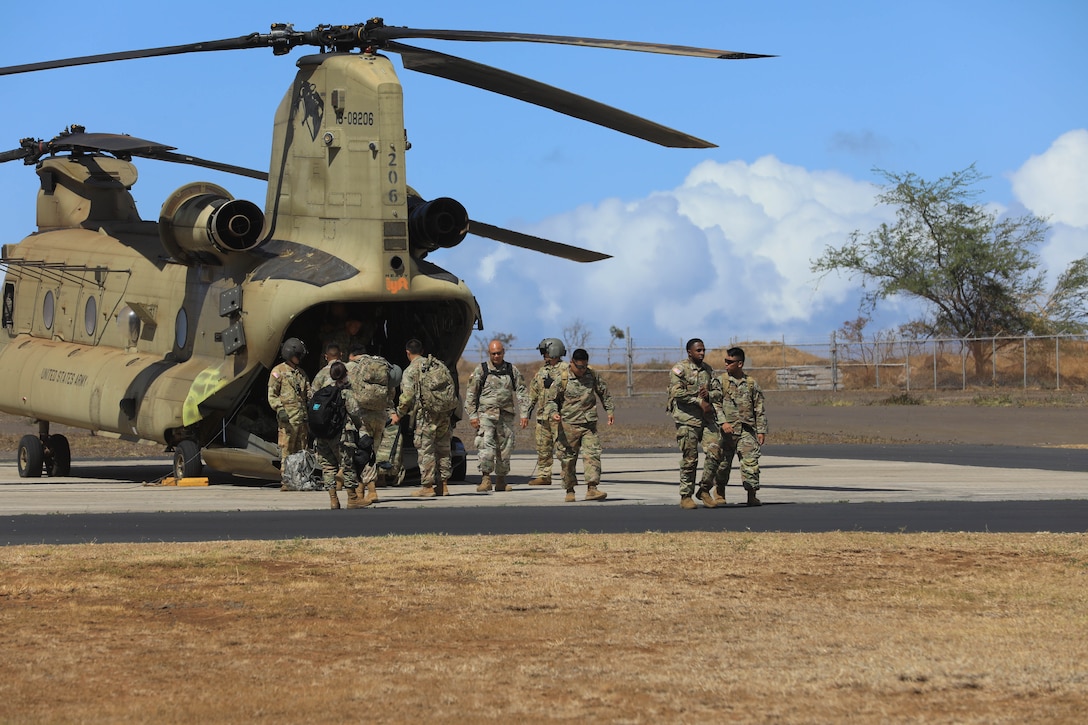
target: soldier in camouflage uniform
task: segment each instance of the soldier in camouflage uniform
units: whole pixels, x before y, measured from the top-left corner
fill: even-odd
[[[369,342],[369,335],[363,331],[363,322],[355,317],[349,317],[343,322],[342,327],[333,334],[328,343],[336,345],[345,357],[356,347],[365,347]]]
[[[529,395],[531,400],[530,415],[535,411],[536,417],[535,435],[537,455],[537,476],[528,482],[530,486],[551,485],[552,467],[555,450],[555,439],[557,427],[545,410],[549,389],[562,371],[562,357],[566,352],[563,342],[556,338],[546,338],[537,346],[543,358],[543,364],[529,384]]]
[[[338,388],[344,400],[348,416],[343,429],[335,438],[315,438],[316,456],[322,470],[323,483],[330,496],[330,509],[341,509],[337,493],[337,477],[342,474],[344,487],[349,490],[348,508],[360,508],[370,505],[369,501],[363,503],[361,497],[352,496],[355,492],[358,484],[354,458],[357,446],[357,438],[359,427],[360,409],[351,390],[346,365],[339,361],[335,361],[328,367],[331,384]]]
[[[328,343],[325,347],[324,353],[325,365],[315,376],[310,386],[313,392],[317,391],[333,382],[329,373],[330,368],[333,362],[342,361],[342,349],[335,343]]]
[[[569,368],[562,369],[558,378],[549,389],[546,411],[557,427],[556,447],[561,464],[563,482],[566,492],[565,502],[575,502],[576,470],[578,454],[582,453],[587,490],[584,501],[603,501],[608,495],[598,489],[601,475],[601,445],[597,430],[597,399],[601,401],[607,414],[607,425],[614,424],[614,403],[604,380],[588,366],[589,355],[585,349],[574,350]]]
[[[380,448],[389,416],[389,409],[393,407],[396,387],[400,380],[400,369],[381,357],[366,354],[364,346],[357,346],[350,351],[347,369],[353,392],[359,407],[359,433],[369,435],[372,440],[372,447],[375,452]],[[352,508],[353,494],[358,497],[359,508],[378,501],[376,486],[378,472],[375,463],[370,463],[360,473],[360,485],[358,491],[349,491],[349,508]],[[363,491],[364,485],[366,489],[365,498]]]
[[[504,361],[505,349],[501,341],[493,339],[488,346],[489,360],[473,371],[466,388],[465,407],[471,425],[477,432],[476,441],[481,482],[477,488],[478,493],[492,490],[491,473],[495,473],[494,491],[508,490],[505,478],[509,471],[515,436],[514,419],[520,412],[520,428],[527,428],[530,402],[523,377],[517,367]]]
[[[698,449],[701,443],[705,454],[704,469],[697,496],[708,509],[716,506],[709,492],[722,457],[721,426],[723,421],[721,384],[714,376],[712,368],[704,362],[705,348],[702,340],[695,338],[688,341],[686,347],[689,358],[678,363],[671,369],[668,391],[668,410],[672,415],[677,429],[677,441],[681,452],[680,471],[680,486],[681,506],[686,509],[697,508],[693,498],[699,456]]]
[[[391,418],[392,424],[399,424],[402,417],[411,413],[415,427],[414,441],[417,451],[421,476],[421,488],[412,496],[427,498],[439,495],[449,495],[448,482],[452,474],[451,447],[451,421],[449,413],[431,413],[424,409],[419,398],[419,381],[423,365],[427,359],[423,354],[423,344],[417,339],[411,339],[406,344],[406,352],[409,362],[401,381],[401,393],[397,407]],[[436,473],[437,473],[438,490],[436,494]]]
[[[725,503],[725,487],[728,482],[733,458],[738,452],[743,485],[747,492],[747,506],[759,506],[762,502],[755,496],[760,487],[759,460],[767,431],[767,421],[764,405],[764,394],[756,380],[742,371],[746,355],[741,347],[731,347],[726,352],[726,373],[718,378],[723,390],[723,458],[715,476],[716,502]]]
[[[308,434],[306,408],[310,395],[310,385],[305,372],[300,369],[301,358],[307,353],[305,345],[298,338],[289,338],[280,349],[284,361],[272,369],[268,382],[267,397],[268,403],[276,416],[279,430],[278,440],[281,456],[281,464],[291,454],[303,449],[308,444]],[[285,482],[280,490],[288,490]]]

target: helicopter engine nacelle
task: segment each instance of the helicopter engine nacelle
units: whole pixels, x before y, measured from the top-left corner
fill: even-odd
[[[461,242],[467,234],[469,221],[467,212],[461,204],[452,198],[442,197],[427,201],[411,194],[408,198],[409,222],[409,240],[412,255],[421,259],[429,252],[441,248],[452,248]]]
[[[225,189],[213,184],[200,182],[184,186],[173,193],[163,205],[159,221],[160,237],[164,247],[171,256],[183,260],[191,260],[205,253],[217,254],[251,251],[260,246],[265,217],[260,208],[252,202],[234,199]]]

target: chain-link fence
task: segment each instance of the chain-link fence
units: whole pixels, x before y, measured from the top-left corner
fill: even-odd
[[[962,390],[984,387],[1054,390],[1088,390],[1088,336],[1002,337],[990,338],[844,340],[832,335],[826,343],[743,341],[708,348],[706,361],[717,370],[724,370],[725,349],[736,345],[745,349],[745,371],[754,376],[765,390]],[[675,348],[635,346],[630,335],[608,347],[586,346],[592,366],[603,375],[614,395],[660,394],[667,388],[669,369],[686,355],[681,342]],[[517,364],[528,379],[538,369],[542,359],[535,348],[507,348],[507,359]],[[462,363],[470,368],[479,362],[471,359],[471,347]]]

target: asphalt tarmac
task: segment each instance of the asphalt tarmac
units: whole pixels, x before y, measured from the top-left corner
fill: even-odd
[[[916,444],[899,446],[797,446],[768,448],[761,462],[763,507],[747,507],[735,467],[725,508],[680,510],[676,483],[678,455],[675,451],[605,452],[601,489],[608,493],[607,501],[564,503],[562,486],[530,487],[524,484],[534,473],[535,456],[516,453],[510,477],[514,491],[476,494],[475,459],[469,458],[469,482],[451,485],[452,496],[424,500],[411,496],[414,487],[379,489],[380,502],[364,510],[329,510],[326,492],[281,492],[276,485],[210,472],[210,486],[163,486],[158,482],[169,473],[169,463],[162,460],[75,461],[71,478],[19,479],[14,462],[0,463],[0,545],[311,538],[430,534],[469,535],[583,532],[604,533],[663,531],[873,531],[1088,532],[1088,449]]]

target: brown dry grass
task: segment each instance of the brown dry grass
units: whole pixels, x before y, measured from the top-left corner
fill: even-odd
[[[611,536],[434,537],[146,545],[29,546],[0,549],[0,643],[0,721],[6,722],[481,722],[706,722],[730,720],[778,722],[1081,722],[1088,703],[1088,540],[1082,535],[651,533]]]

